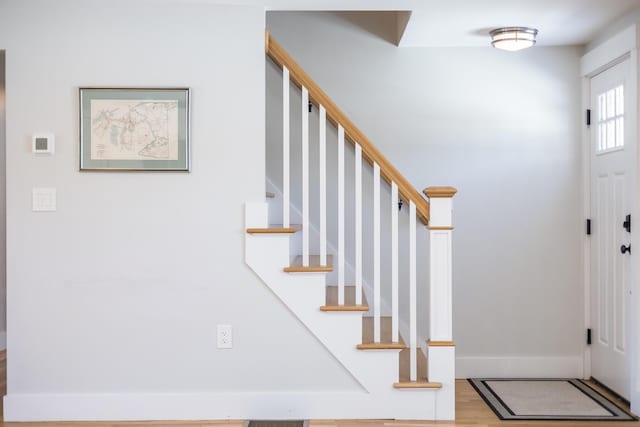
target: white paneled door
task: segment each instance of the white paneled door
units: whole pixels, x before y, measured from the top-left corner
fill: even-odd
[[[629,317],[631,252],[640,248],[631,248],[631,233],[637,225],[629,219],[635,191],[635,175],[636,141],[629,137],[629,124],[633,119],[629,113],[630,95],[627,79],[629,64],[628,59],[591,78],[591,194],[591,315],[592,343],[591,348],[592,376],[628,400],[630,393],[630,377],[628,321]]]

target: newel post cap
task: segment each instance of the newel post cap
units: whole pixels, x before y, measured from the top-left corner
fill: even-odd
[[[423,191],[426,196],[430,198],[451,198],[457,193],[457,189],[453,187],[447,186],[436,186],[432,187],[426,187]]]

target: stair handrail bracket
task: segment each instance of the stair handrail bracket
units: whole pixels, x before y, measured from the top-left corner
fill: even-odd
[[[266,30],[265,52],[279,67],[287,69],[292,82],[299,88],[307,88],[309,99],[316,107],[323,106],[326,111],[326,118],[336,127],[343,126],[346,139],[354,145],[359,144],[362,148],[362,155],[372,167],[376,162],[380,167],[381,176],[390,186],[394,181],[398,187],[399,197],[408,205],[411,201],[415,204],[418,218],[424,225],[428,225],[430,218],[429,202],[424,198],[378,149],[369,139],[336,105],[320,87],[297,63],[271,35]]]

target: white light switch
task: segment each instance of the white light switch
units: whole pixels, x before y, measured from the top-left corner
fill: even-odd
[[[56,188],[32,188],[32,211],[56,211]]]

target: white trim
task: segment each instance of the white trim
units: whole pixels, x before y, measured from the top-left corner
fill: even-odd
[[[389,386],[389,392],[372,394],[364,392],[310,392],[303,390],[280,393],[272,392],[169,393],[73,394],[11,394],[4,397],[4,421],[103,421],[146,420],[263,419],[347,419],[351,418],[404,419],[442,419],[436,412],[436,404],[442,401],[440,390],[398,391]],[[441,411],[442,417],[450,415],[449,411]]]
[[[631,410],[635,413],[640,413],[640,305],[640,271],[638,267],[640,263],[640,254],[636,250],[631,256],[631,294],[628,307],[629,311],[628,328],[630,339],[630,358],[631,362],[630,395]],[[637,196],[640,185],[640,142],[638,138],[638,128],[640,109],[638,109],[639,94],[638,75],[639,71],[638,60],[638,49],[630,51],[630,63],[628,83],[631,91],[635,96],[628,116],[636,118],[631,125],[631,133],[629,137],[635,139],[637,144],[636,148],[635,187],[635,204],[631,213],[634,218],[640,218],[640,196]],[[631,243],[635,248],[640,248],[640,234],[637,227],[632,234]]]
[[[373,281],[374,315],[374,342],[378,343],[381,342],[381,285],[380,281],[381,271],[381,217],[380,212],[381,208],[380,203],[380,166],[374,162],[373,171],[373,270]]]
[[[399,327],[398,323],[399,313],[399,274],[398,239],[398,187],[396,183],[392,181],[391,186],[391,278],[392,292],[391,296],[392,314],[392,342],[399,342]]]
[[[309,201],[309,119],[308,108],[309,96],[307,88],[303,87],[302,92],[301,110],[302,114],[302,136],[302,202],[302,265],[309,266],[310,249],[309,248],[309,227],[310,221],[309,210],[310,206]]]
[[[455,355],[455,347],[451,346],[447,347],[432,346],[428,346],[427,351],[427,371],[429,375],[429,381],[438,382],[442,383],[441,395],[439,395],[442,399],[437,402],[436,410],[436,414],[443,418],[455,418],[455,366],[456,362]]]
[[[327,241],[326,232],[327,228],[326,211],[326,201],[327,197],[326,186],[326,110],[321,104],[319,107],[319,198],[320,196],[319,206],[320,226],[319,224],[320,256],[320,265],[325,266],[327,265]]]
[[[355,300],[356,305],[362,305],[362,284],[363,280],[362,261],[362,191],[362,150],[360,145],[356,143],[355,146],[355,175],[354,179],[355,183],[355,219],[354,223],[355,235],[355,293],[356,291]]]
[[[430,270],[429,277],[429,290],[430,318],[429,325],[430,332],[429,336],[431,340],[438,341],[451,341],[453,338],[453,297],[452,290],[453,286],[452,263],[452,230],[432,230],[429,231],[429,247],[430,259],[429,266]]]
[[[344,305],[345,266],[345,177],[345,137],[344,128],[338,124],[338,255],[338,305]]]
[[[453,284],[452,261],[453,257],[452,250],[452,230],[432,228],[435,226],[452,227],[452,198],[430,198],[430,223],[431,227],[429,231],[429,303],[430,307],[429,334],[430,339],[436,341],[449,341],[453,339],[453,298],[452,294]]]
[[[417,259],[416,250],[417,246],[416,237],[416,206],[413,201],[410,201],[409,222],[409,308],[410,330],[409,335],[410,367],[410,381],[417,381],[417,357],[416,353],[417,345]]]
[[[289,70],[285,67],[283,67],[283,150],[283,176],[282,193],[283,227],[288,228],[290,225],[290,104],[289,92],[290,82],[290,75]]]
[[[495,378],[577,378],[581,376],[583,371],[583,363],[582,356],[572,356],[528,357],[456,357],[456,378],[490,377]]]
[[[637,30],[636,25],[632,25],[590,51],[581,58],[581,76],[592,76],[609,67],[611,63],[615,62],[619,58],[624,56],[633,50],[637,48]]]
[[[583,215],[586,227],[586,220],[591,217],[590,202],[590,128],[583,123],[582,126],[582,139],[587,142],[583,144],[582,155],[582,165],[583,179],[581,187],[583,204]],[[584,298],[584,319],[583,330],[585,331],[591,327],[590,308],[591,303],[590,296],[590,272],[591,268],[590,251],[590,238],[586,233],[586,228],[582,239],[583,263],[583,278],[584,284],[583,288]],[[590,346],[586,345],[586,336],[583,345],[583,378],[587,379],[591,377],[591,350]],[[590,108],[590,78],[582,77],[582,112]]]

